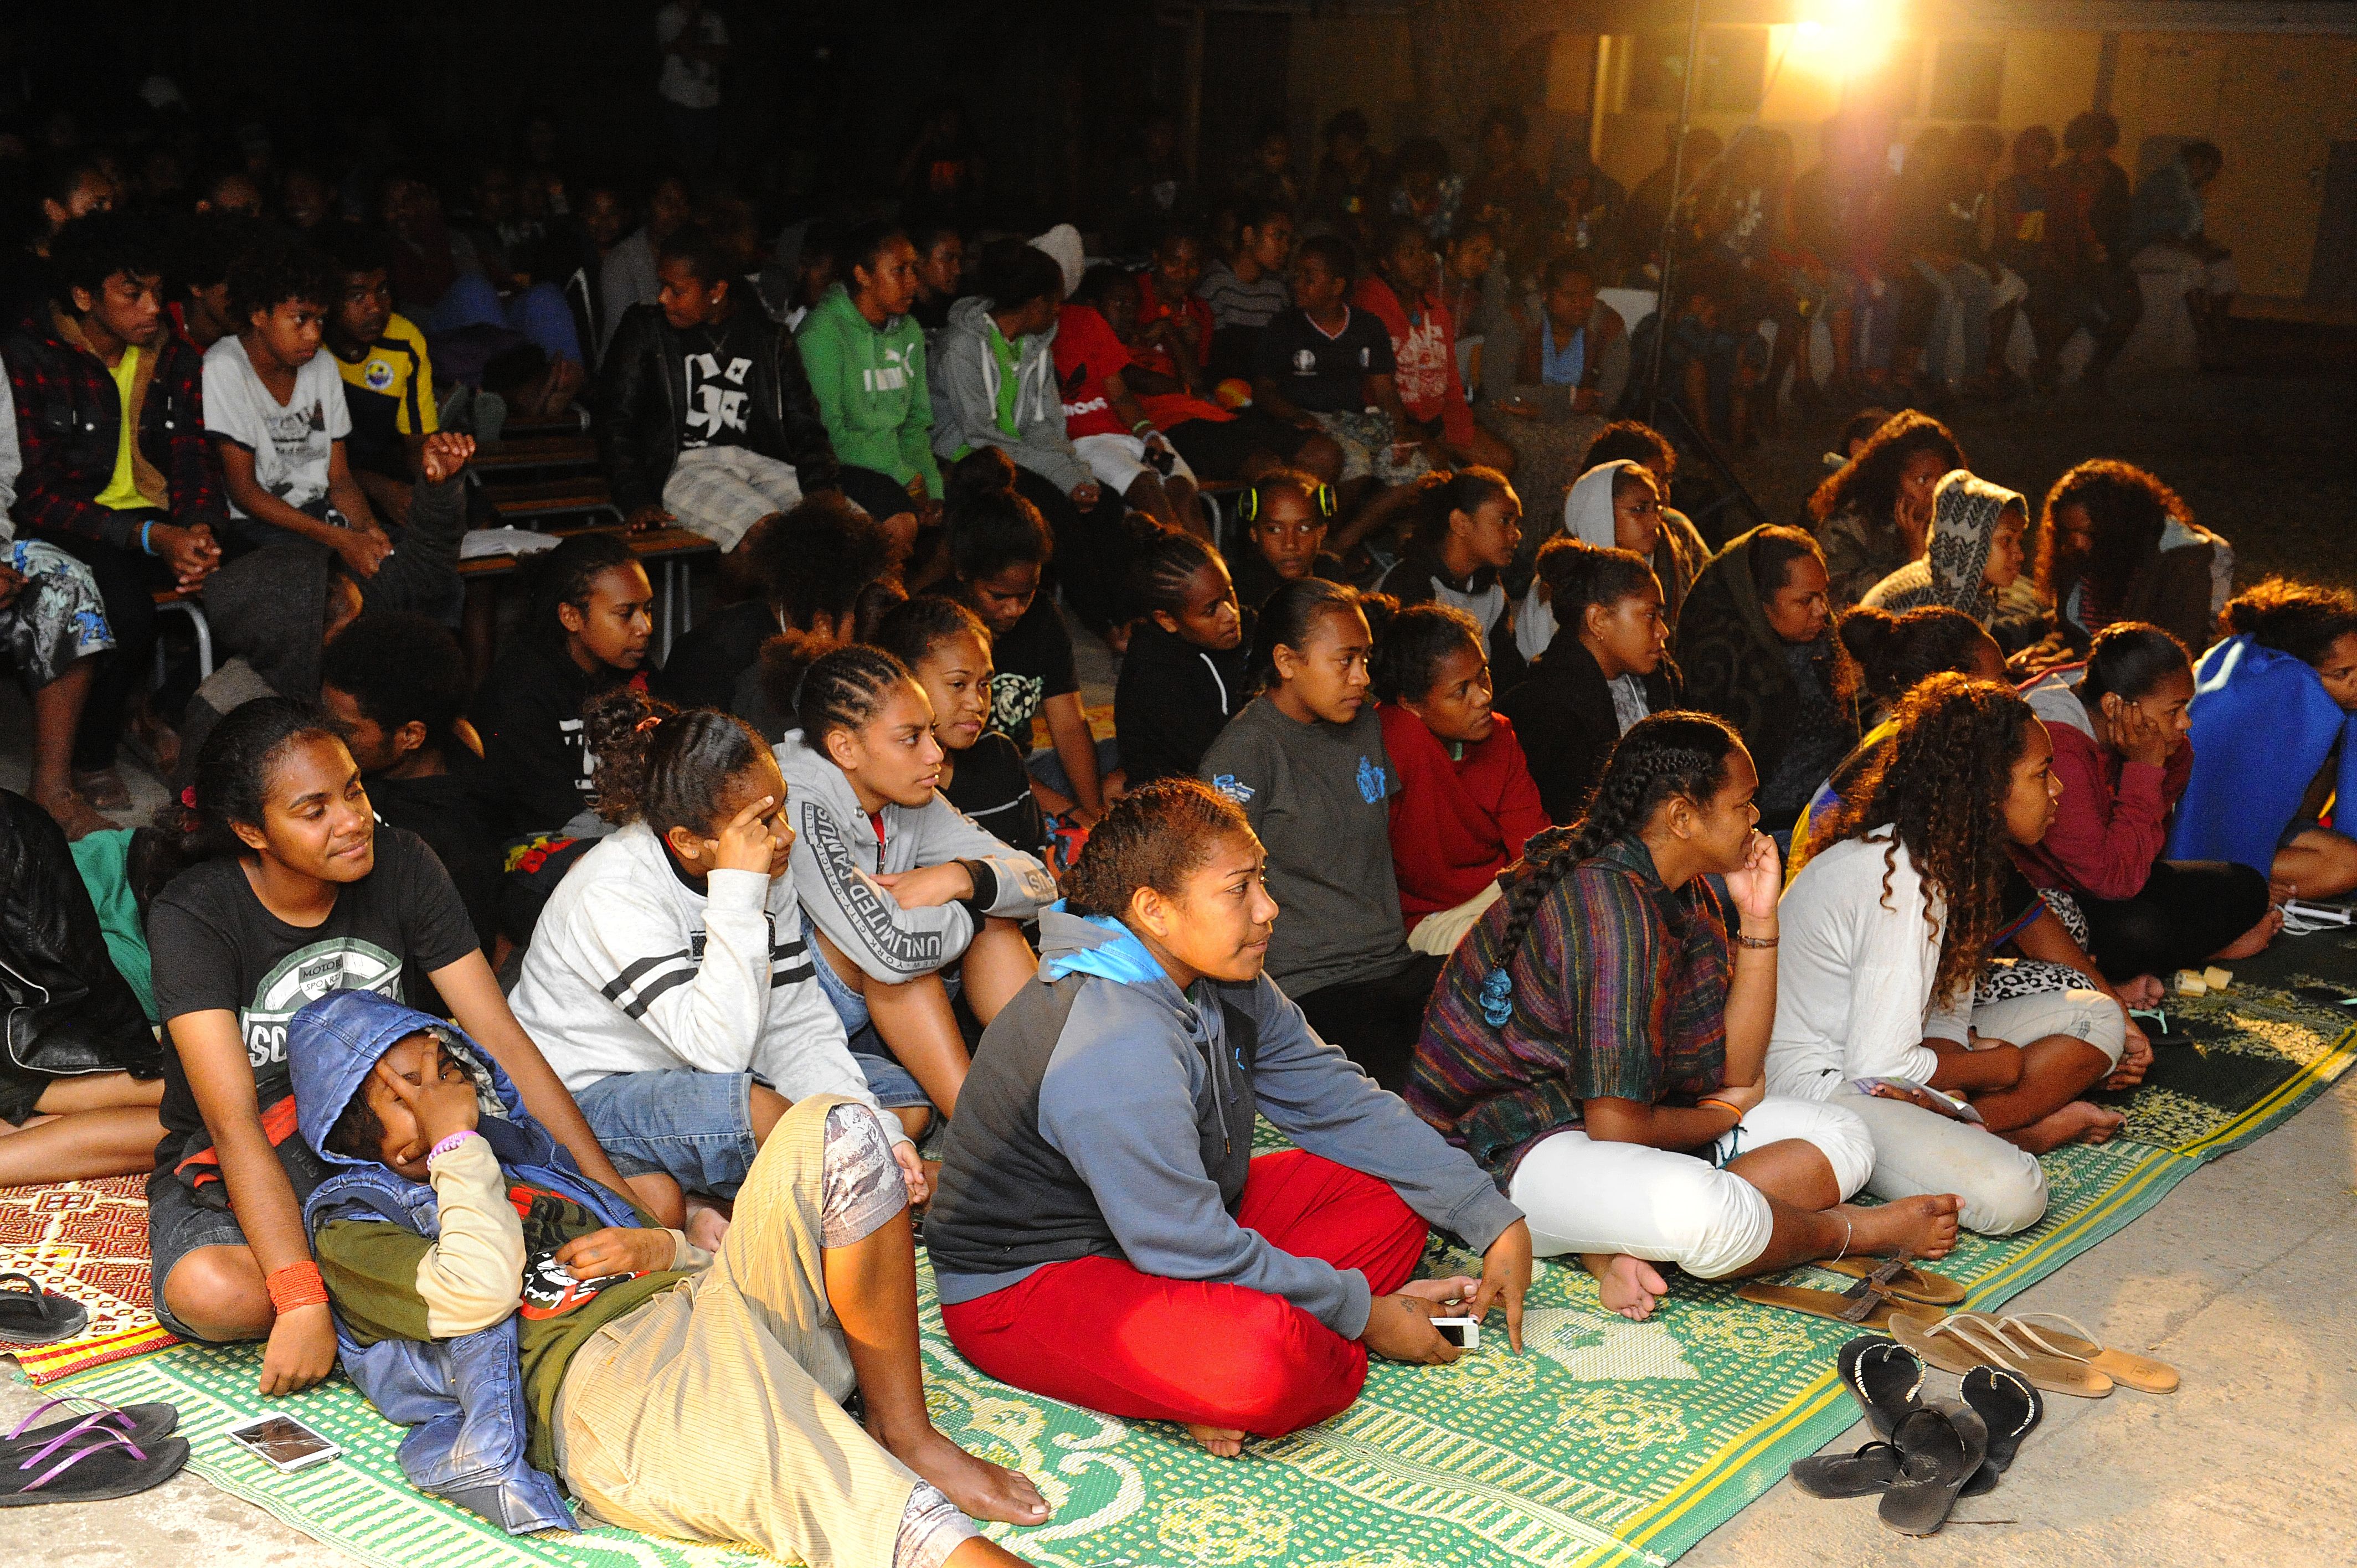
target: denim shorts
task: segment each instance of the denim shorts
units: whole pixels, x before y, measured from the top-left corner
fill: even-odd
[[[611,1074],[575,1092],[575,1101],[619,1173],[627,1176],[662,1172],[674,1177],[684,1189],[732,1199],[743,1182],[759,1149],[750,1118],[750,1090],[759,1079],[751,1073],[723,1074],[681,1069]]]
[[[249,1243],[238,1221],[229,1210],[201,1204],[173,1170],[167,1168],[154,1172],[147,1181],[148,1221],[155,1314],[165,1327],[186,1340],[199,1341],[203,1338],[174,1317],[165,1304],[165,1283],[177,1264],[193,1251],[210,1246],[244,1246]]]
[[[864,997],[836,973],[831,962],[823,955],[817,955],[813,966],[823,993],[842,1022],[855,1062],[859,1067],[877,1104],[887,1110],[931,1106],[931,1101],[911,1074],[892,1056],[874,1026]],[[959,981],[953,973],[944,972],[942,977],[953,994]]]

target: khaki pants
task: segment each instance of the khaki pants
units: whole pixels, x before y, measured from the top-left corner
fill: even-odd
[[[780,1558],[822,1568],[889,1568],[916,1477],[873,1441],[839,1403],[856,1383],[843,1335],[825,1297],[820,1233],[825,1117],[838,1098],[816,1096],[797,1102],[763,1145],[737,1199],[736,1219],[710,1268],[598,1332],[575,1357],[555,1407],[558,1468],[592,1516],[616,1526],[679,1539],[749,1543]]]

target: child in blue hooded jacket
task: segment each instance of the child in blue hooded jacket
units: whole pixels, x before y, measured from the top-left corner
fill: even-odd
[[[577,1173],[487,1054],[454,1028],[369,992],[339,992],[305,1008],[291,1024],[289,1054],[302,1138],[335,1172],[307,1200],[304,1219],[330,1295],[345,1369],[386,1416],[412,1427],[400,1455],[412,1484],[485,1513],[513,1532],[573,1527],[558,1481],[597,1520],[650,1533],[751,1544],[783,1559],[873,1568],[979,1568],[1021,1561],[977,1535],[961,1509],[1022,1524],[1044,1523],[1049,1512],[1028,1479],[966,1455],[929,1423],[919,1362],[913,1255],[903,1186],[875,1113],[856,1102],[815,1094],[792,1106],[752,1165],[726,1240],[709,1254]],[[842,1408],[856,1386],[875,1438]]]

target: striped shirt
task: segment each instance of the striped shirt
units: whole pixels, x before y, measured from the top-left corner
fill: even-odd
[[[1507,892],[1461,941],[1445,970],[1429,1008],[1405,1097],[1411,1108],[1482,1165],[1504,1190],[1523,1155],[1544,1135],[1582,1122],[1584,1101],[1597,1097],[1684,1105],[1722,1087],[1726,1008],[1732,973],[1725,916],[1708,883],[1698,877],[1674,892],[1663,886],[1642,843],[1631,835],[1579,863],[1544,895],[1507,968],[1512,983],[1506,1024],[1493,1026],[1484,1014],[1484,984],[1498,963],[1515,886],[1528,864],[1510,869]],[[1540,834],[1525,853],[1535,860],[1550,839]]]
[[[1235,327],[1259,329],[1291,305],[1289,290],[1282,276],[1265,272],[1255,283],[1244,284],[1225,262],[1216,260],[1207,268],[1196,294],[1210,306],[1216,329]]]

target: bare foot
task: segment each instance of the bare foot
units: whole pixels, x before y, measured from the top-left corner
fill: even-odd
[[[2148,1008],[2159,1005],[2166,998],[2165,983],[2157,976],[2147,974],[2138,976],[2118,986],[2120,996],[2133,1008]]]
[[[1038,1488],[1027,1476],[984,1460],[963,1450],[929,1423],[911,1440],[898,1442],[870,1424],[870,1434],[909,1468],[934,1486],[970,1517],[1034,1527],[1045,1522],[1051,1513]]]
[[[1961,1199],[1953,1194],[1914,1196],[1871,1208],[1844,1205],[1835,1211],[1853,1224],[1849,1251],[1880,1256],[1894,1255],[1903,1248],[1910,1256],[1932,1262],[1944,1257],[1953,1249],[1958,1239]]]
[[[70,788],[57,791],[35,790],[30,798],[56,822],[69,841],[77,841],[91,832],[116,829],[120,824],[100,813],[80,791]]]
[[[2230,945],[2212,956],[2212,961],[2234,961],[2255,956],[2264,950],[2282,928],[2283,918],[2281,909],[2271,908],[2260,922]]]
[[[1412,1281],[1401,1286],[1397,1294],[1440,1304],[1458,1303],[1471,1297],[1479,1289],[1480,1281],[1469,1277],[1459,1276],[1446,1279]]]
[[[1580,1262],[1598,1281],[1599,1297],[1606,1309],[1634,1321],[1645,1321],[1668,1292],[1666,1283],[1652,1263],[1627,1254],[1582,1254]]]
[[[1241,1454],[1246,1434],[1243,1430],[1215,1427],[1189,1423],[1184,1427],[1188,1436],[1215,1456],[1232,1459]]]
[[[2125,1122],[2123,1114],[2083,1101],[2071,1101],[2037,1122],[1999,1136],[2029,1153],[2040,1155],[2075,1141],[2097,1145],[2109,1140]]]

